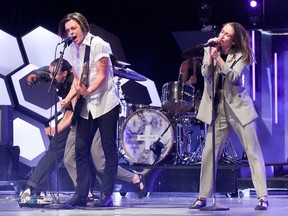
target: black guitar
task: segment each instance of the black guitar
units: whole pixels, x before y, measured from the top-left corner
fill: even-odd
[[[78,117],[80,114],[83,103],[85,99],[82,95],[78,94],[75,94],[72,98],[76,97],[76,101],[75,105],[71,122],[71,127],[75,127],[76,126]],[[86,85],[87,83],[87,76],[88,72],[87,67],[87,62],[86,62],[83,64],[81,76],[79,81],[79,85]]]

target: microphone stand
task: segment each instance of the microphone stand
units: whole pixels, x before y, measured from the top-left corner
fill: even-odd
[[[56,166],[55,164],[56,170],[56,194],[55,203],[44,206],[45,208],[52,209],[71,209],[71,206],[63,204],[60,203],[59,192],[59,161],[58,156],[59,158],[58,143],[58,120],[57,113],[58,115],[57,106],[57,99],[56,88],[54,84],[54,83],[58,82],[55,79],[55,78],[59,72],[62,65],[64,52],[67,46],[67,43],[65,43],[63,47],[63,51],[61,52],[60,53],[59,61],[56,68],[55,68],[51,82],[48,90],[48,94],[50,94],[50,92],[53,85],[53,95],[55,100],[54,105],[55,112],[54,116],[55,126],[55,133],[54,137],[56,141],[57,150],[56,151]]]
[[[213,205],[211,206],[206,206],[199,209],[199,210],[204,211],[225,211],[230,209],[228,207],[216,206],[216,163],[215,158],[216,160],[215,151],[216,147],[215,146],[215,127],[216,111],[214,107],[215,105],[215,95],[216,91],[215,86],[215,78],[214,80],[215,73],[215,69],[216,65],[214,65],[214,59],[212,59],[213,68],[212,75],[213,75],[211,83],[212,87],[211,93],[212,107],[212,120],[211,124],[212,130],[212,150],[213,168],[213,193],[212,197],[213,201]],[[214,28],[213,30],[215,35],[216,35],[216,32]]]

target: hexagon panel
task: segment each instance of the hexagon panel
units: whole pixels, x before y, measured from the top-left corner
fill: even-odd
[[[29,33],[22,37],[23,44],[29,61],[29,63],[41,66],[45,66],[48,65],[53,61],[55,56],[56,56],[56,58],[60,56],[60,51],[64,50],[63,49],[63,44],[62,44],[57,47],[57,43],[58,45],[60,41],[61,43],[61,39],[58,35],[51,32],[40,26],[35,29]]]
[[[1,94],[0,101],[0,105],[10,105],[12,104],[10,99],[8,91],[7,86],[4,79],[0,78],[0,88]]]
[[[0,31],[0,50],[1,48],[0,57],[1,61],[0,62],[0,74],[4,75],[8,75],[11,72],[15,70],[24,64],[24,63],[18,44],[17,39],[9,34],[1,30]]]
[[[13,135],[14,142],[14,146],[20,146],[20,162],[21,162],[31,167],[36,166],[40,159],[43,155],[49,145],[49,139],[44,130],[45,125],[23,114],[18,112],[14,112],[14,119],[13,123],[14,137]]]
[[[49,86],[50,88],[50,83],[41,83],[41,85],[37,85],[30,87],[29,86],[26,80],[27,75],[31,73],[31,71],[36,70],[38,67],[32,64],[28,65],[11,76],[12,81],[17,97],[20,106],[33,112],[36,114],[41,116],[48,120],[51,118],[51,113],[54,114],[55,112],[54,108],[57,100],[57,110],[61,111],[60,110],[59,98],[54,96],[55,95],[52,87],[48,95]]]
[[[146,87],[144,91],[145,93],[147,88],[148,93],[150,97],[151,103],[149,104],[150,106],[161,107],[161,101],[155,84],[154,81],[151,80],[147,78],[147,80],[145,81],[135,81],[136,83],[145,87]],[[117,84],[118,81],[121,88],[120,89],[118,85],[118,90],[120,94],[120,97],[124,97],[123,92],[122,86],[126,84],[128,81],[131,82],[131,80],[124,78],[120,78],[116,76],[115,77],[114,79]],[[137,97],[141,98],[143,96],[140,94],[139,93]],[[134,85],[136,86],[138,85],[132,84],[132,89]],[[133,89],[129,90],[132,91],[133,91]]]

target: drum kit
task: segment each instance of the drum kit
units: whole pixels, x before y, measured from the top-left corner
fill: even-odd
[[[152,107],[148,105],[130,104],[125,101],[125,95],[121,102],[122,109],[129,110],[124,118],[119,118],[118,125],[118,146],[120,157],[130,164],[146,165],[175,164],[199,164],[201,161],[201,156],[205,140],[205,125],[196,119],[197,109],[195,106],[195,89],[193,85],[186,84],[180,81],[174,81],[163,84],[162,90],[161,103],[162,107]],[[114,75],[119,77],[119,79],[124,78],[136,81],[145,81],[146,77],[128,68],[130,64],[121,62],[119,67],[115,67]],[[181,55],[187,58],[196,57],[201,52],[198,47],[188,50]],[[194,132],[197,131],[196,138]],[[120,87],[118,82],[118,91]]]

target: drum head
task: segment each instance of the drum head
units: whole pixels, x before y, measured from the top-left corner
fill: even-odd
[[[164,114],[157,110],[149,109],[142,109],[137,111],[128,117],[124,124],[122,132],[122,146],[125,153],[125,157],[129,160],[135,163],[143,164],[147,164],[151,165],[159,162],[164,159],[171,150],[173,145],[174,138],[173,133],[173,128],[167,117]]]

